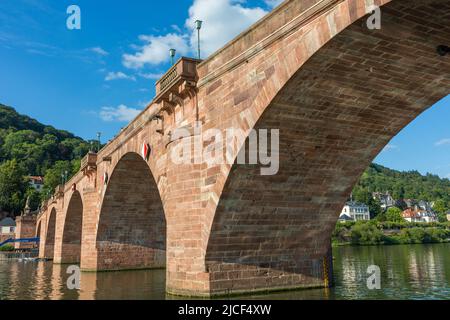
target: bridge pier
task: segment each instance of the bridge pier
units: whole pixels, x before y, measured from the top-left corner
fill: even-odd
[[[210,289],[209,296],[223,296],[237,294],[246,294],[294,290],[301,289],[324,288],[330,287],[333,284],[331,248],[324,257],[309,258],[304,256],[298,257],[298,261],[286,261],[286,266],[282,268],[275,266],[270,268],[270,263],[261,263],[261,259],[252,264],[221,263],[209,266],[210,282]],[[278,260],[284,259],[282,256],[278,257],[274,256],[273,259]]]
[[[36,216],[32,215],[31,216],[24,215],[16,217],[16,221],[15,238],[17,239],[30,238],[34,238],[36,235]],[[15,249],[29,249],[35,247],[35,243],[28,243],[17,242],[15,245]]]
[[[83,193],[83,209],[82,230],[81,255],[80,268],[85,271],[93,271],[97,270],[96,236],[99,206],[98,205],[98,194],[97,190],[93,188],[88,188]]]
[[[333,276],[333,264],[332,251],[330,246],[325,256],[308,259],[304,257],[299,257],[299,261],[286,261],[290,265],[296,265],[296,268],[287,268],[271,267],[264,263],[258,260],[251,264],[227,263],[219,263],[209,266],[207,272],[187,272],[183,277],[186,281],[180,279],[173,275],[166,280],[166,290],[168,294],[180,296],[195,297],[223,297],[235,295],[244,295],[273,292],[319,288],[328,288],[334,285]],[[176,269],[175,265],[169,263],[168,272],[169,276],[169,269]],[[273,256],[275,260],[284,258]]]

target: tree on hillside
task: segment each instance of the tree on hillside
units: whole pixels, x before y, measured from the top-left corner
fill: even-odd
[[[435,211],[438,213],[446,213],[450,208],[448,207],[448,203],[447,203],[442,199],[437,199],[434,204],[433,209]]]
[[[377,164],[371,164],[366,170],[353,190],[354,198],[359,197],[357,193],[368,193],[361,197],[368,199],[368,194],[375,192],[390,192],[394,199],[398,200],[403,199],[413,199],[429,201],[435,201],[442,199],[445,203],[450,204],[450,179],[442,179],[438,176],[432,174],[422,175],[417,171],[402,172],[390,169]]]
[[[395,222],[403,222],[404,220],[401,215],[402,213],[402,212],[399,208],[395,207],[391,207],[389,208],[388,208],[385,214],[386,220],[386,221]]]
[[[82,158],[89,150],[90,143],[64,130],[58,130],[51,126],[44,125],[35,120],[23,115],[18,114],[13,108],[7,107],[0,104],[0,163],[7,160],[16,159],[29,175],[42,175],[58,161],[69,161]]]
[[[25,199],[29,199],[30,203],[30,207],[31,211],[36,211],[39,207],[41,203],[42,199],[41,198],[41,193],[33,188],[31,186],[27,191],[25,195]]]
[[[444,199],[440,199],[434,202],[433,210],[437,213],[439,222],[446,222],[447,220],[447,215],[446,215],[450,208],[448,203],[443,200]]]
[[[63,180],[63,176],[65,177],[67,171],[67,181],[75,174],[77,173],[80,167],[80,160],[75,159],[71,161],[57,161],[54,166],[46,171],[44,178],[43,197],[47,198],[53,194],[55,189],[58,185],[62,184]]]
[[[64,158],[65,159],[80,159],[84,157],[89,151],[90,147],[90,142],[88,142],[80,143],[79,139],[70,138],[65,140],[61,142],[60,147],[60,151]]]
[[[26,191],[28,184],[24,178],[25,172],[16,160],[7,161],[0,165],[0,207],[1,209],[16,215],[20,213],[24,205],[24,195]]]

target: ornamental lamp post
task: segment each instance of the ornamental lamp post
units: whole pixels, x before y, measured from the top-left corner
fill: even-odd
[[[101,144],[101,132],[97,132],[97,141],[98,141],[97,154],[100,150]]]
[[[169,52],[171,59],[171,63],[173,67],[174,64],[174,58],[176,54],[176,50],[172,48],[172,49],[169,50]]]
[[[200,29],[201,31],[203,21],[199,20],[196,20],[195,23],[197,31],[198,50],[198,57],[199,61],[201,59],[200,42]]]

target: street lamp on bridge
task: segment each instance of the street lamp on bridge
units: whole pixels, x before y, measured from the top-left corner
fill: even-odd
[[[174,49],[170,49],[169,52],[171,59],[171,64],[174,65],[174,59],[176,52],[176,50]]]
[[[203,21],[200,20],[196,20],[195,23],[197,31],[198,50],[198,57],[199,61],[201,59],[200,42],[200,32],[202,25]]]

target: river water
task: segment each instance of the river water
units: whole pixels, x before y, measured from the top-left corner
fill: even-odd
[[[335,287],[328,289],[304,290],[242,297],[253,299],[450,299],[450,243],[445,244],[351,247],[333,248],[334,262],[334,275]],[[50,262],[0,261],[0,299],[177,299],[165,294],[165,270],[151,270],[93,273],[82,273],[80,290],[69,290],[66,284],[68,276],[67,265],[54,265]],[[367,289],[367,268],[371,265],[378,265],[381,271],[381,289]]]

